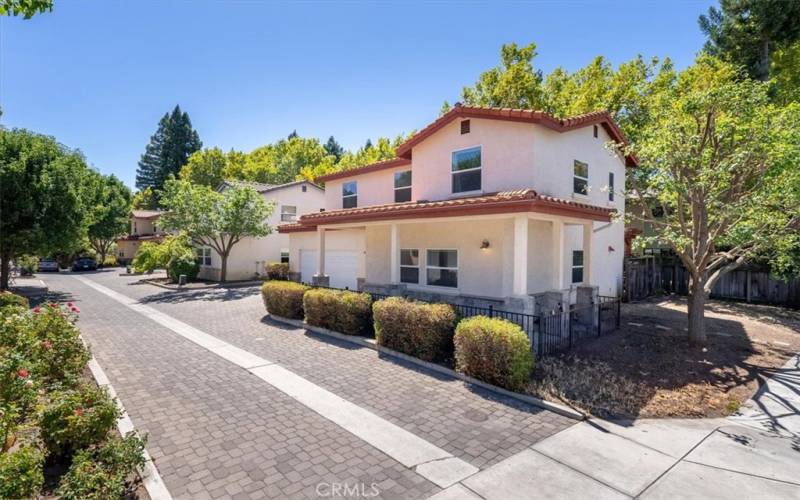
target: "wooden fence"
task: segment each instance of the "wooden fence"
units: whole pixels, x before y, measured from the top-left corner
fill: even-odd
[[[712,298],[760,303],[800,308],[800,278],[795,278],[789,281],[783,281],[769,274],[768,270],[761,268],[743,268],[726,273],[717,283],[711,293]],[[627,301],[639,300],[658,293],[675,293],[684,295],[688,293],[689,274],[677,257],[656,255],[640,257],[629,257],[625,259],[624,274],[624,287],[623,298]]]

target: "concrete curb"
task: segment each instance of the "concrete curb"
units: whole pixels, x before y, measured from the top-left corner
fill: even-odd
[[[269,317],[279,322],[300,328],[372,349],[379,352],[449,376],[463,381],[468,384],[483,388],[497,394],[545,409],[572,419],[581,421],[586,419],[586,415],[566,406],[544,400],[528,395],[516,393],[500,387],[487,383],[437,364],[421,360],[412,356],[378,345],[374,339],[347,335],[334,331],[319,327],[308,325],[305,321],[286,318],[268,313]]]
[[[229,282],[224,284],[216,283],[202,286],[188,287],[180,287],[176,285],[173,285],[156,282],[149,279],[142,279],[141,282],[144,283],[172,291],[179,292],[202,290],[224,289],[233,288],[240,288],[261,285],[264,281],[256,280],[237,282]]]
[[[117,426],[119,432],[123,436],[130,432],[138,433],[135,428],[121,401],[102,368],[93,356],[87,364],[98,386],[107,390],[109,395],[113,397],[122,414],[118,421]],[[151,457],[145,448],[143,454],[145,459],[145,463],[139,475],[148,494],[152,500],[173,500]]]

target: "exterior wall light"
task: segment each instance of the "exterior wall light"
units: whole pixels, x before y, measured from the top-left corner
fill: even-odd
[[[481,243],[481,244],[480,248],[484,250],[490,248],[490,243],[488,239],[483,239]]]

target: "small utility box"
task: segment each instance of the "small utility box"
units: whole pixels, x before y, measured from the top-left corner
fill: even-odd
[[[183,274],[179,275],[178,285],[181,286],[185,286],[187,282],[187,275]]]

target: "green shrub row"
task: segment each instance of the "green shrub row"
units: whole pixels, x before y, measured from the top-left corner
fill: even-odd
[[[132,435],[122,440],[115,436],[114,430],[120,413],[113,398],[92,383],[83,383],[83,373],[91,355],[81,340],[75,324],[80,310],[73,304],[48,304],[28,310],[21,301],[3,295],[0,311],[0,498],[35,498],[40,496],[43,480],[43,465],[46,459],[69,468],[60,479],[57,492],[61,498],[89,498],[104,499],[123,498],[127,490],[126,480],[141,462],[144,440]],[[17,433],[21,426],[27,428],[38,427],[38,432]]]
[[[513,390],[522,390],[530,377],[534,363],[530,342],[527,335],[519,325],[503,319],[478,316],[460,319],[454,307],[448,304],[426,303],[394,297],[372,303],[370,294],[320,288],[311,288],[297,283],[276,280],[266,282],[261,290],[268,313],[293,319],[304,319],[310,325],[324,328],[351,335],[368,335],[373,328],[379,345],[428,361],[444,361],[453,358],[456,370],[472,377]]]

